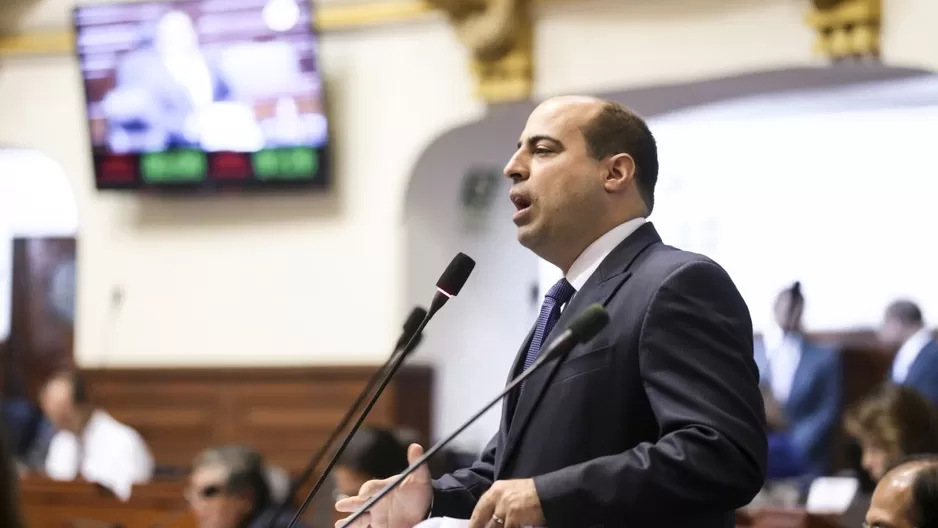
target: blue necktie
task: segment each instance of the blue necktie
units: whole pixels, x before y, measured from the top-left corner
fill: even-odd
[[[544,340],[549,334],[559,319],[562,305],[568,302],[576,292],[575,288],[563,277],[548,292],[545,297],[525,359],[524,366],[525,371],[536,361]]]

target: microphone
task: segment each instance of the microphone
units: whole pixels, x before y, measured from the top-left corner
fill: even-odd
[[[423,330],[436,313],[452,298],[458,295],[475,266],[475,261],[462,252],[455,256],[437,281],[435,294],[428,309],[402,348],[391,355],[390,366],[381,370],[380,382],[360,415],[328,462],[318,479],[287,527],[293,528],[323,485],[339,459],[392,378],[408,355],[416,348]],[[271,528],[276,520],[276,515],[267,527]]]
[[[343,526],[349,525],[370,509],[376,503],[396,488],[406,478],[426,462],[429,458],[442,449],[518,386],[529,376],[548,362],[555,358],[562,360],[576,345],[589,341],[609,323],[609,315],[601,304],[594,304],[587,308],[573,320],[569,328],[552,341],[545,351],[543,351],[532,365],[508,384],[500,393],[453,432],[436,444],[377,494],[373,496],[355,512],[343,522]]]
[[[427,310],[417,305],[410,313],[403,326],[403,330],[392,353],[383,365],[375,371],[353,403],[328,438],[314,455],[301,474],[292,484],[284,500],[278,504],[267,526],[272,528],[285,509],[292,501],[299,489],[311,476],[341,432],[347,427],[364,402],[367,396],[372,392],[395,357],[415,335],[421,322],[426,318]]]
[[[396,353],[403,349],[411,338],[416,336],[418,343],[422,338],[422,334],[417,336],[416,332],[420,324],[427,315],[427,310],[418,306],[411,311],[403,326],[403,330],[395,346],[394,353]]]

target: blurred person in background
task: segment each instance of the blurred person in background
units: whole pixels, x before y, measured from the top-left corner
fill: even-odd
[[[0,525],[4,528],[23,528],[23,524],[19,508],[18,480],[16,474],[16,465],[10,443],[10,439],[5,424],[0,424]]]
[[[886,384],[879,387],[848,410],[845,419],[845,430],[860,444],[862,451],[862,464],[875,481],[881,479],[889,467],[908,456],[922,454],[938,454],[938,410],[925,398],[913,389],[902,385]]]
[[[271,525],[272,516],[277,515],[276,521],[272,524],[273,528],[287,528],[295,512],[286,511],[278,516],[276,512],[277,499],[274,495],[269,477],[270,473],[259,453],[253,449],[241,446],[221,446],[206,450],[195,459],[186,496],[200,528],[266,528]],[[304,527],[299,522],[296,527]]]
[[[906,300],[900,300],[892,303],[886,310],[881,328],[878,333],[881,341],[890,348],[899,348],[893,361],[890,378],[894,383],[906,385],[914,388],[934,404],[938,406],[938,343],[926,327],[921,309],[913,302]]]
[[[142,437],[131,427],[116,420],[105,411],[97,408],[90,402],[85,385],[80,377],[74,372],[61,372],[50,377],[41,389],[40,398],[41,408],[56,429],[49,446],[45,464],[45,471],[49,478],[62,481],[81,479],[102,485],[123,500],[129,499],[133,484],[148,482],[152,477],[155,465],[152,456]]]
[[[809,342],[804,334],[802,322],[805,302],[798,282],[778,294],[773,309],[775,326],[768,328],[763,339],[755,342],[755,358],[760,371],[760,381],[770,433],[769,438],[768,480],[803,478],[806,485],[814,477],[826,474],[830,465],[832,439],[841,419],[842,369],[840,356],[835,350]]]
[[[363,427],[355,435],[338,461],[334,471],[336,499],[355,496],[363,484],[369,480],[389,478],[400,473],[408,467],[407,446],[395,433],[384,429]]]
[[[111,125],[111,149],[119,152],[131,151],[144,146],[146,151],[159,151],[167,148],[196,147],[201,146],[200,112],[210,109],[213,103],[233,100],[232,89],[216,60],[210,60],[201,49],[197,29],[190,16],[183,11],[173,10],[163,15],[156,24],[152,39],[146,39],[139,48],[121,57],[116,73],[116,88],[105,98],[104,107]]]
[[[915,457],[900,463],[886,473],[875,489],[870,507],[866,515],[864,526],[868,528],[938,528],[938,456]]]

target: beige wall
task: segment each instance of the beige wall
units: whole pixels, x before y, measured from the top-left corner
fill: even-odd
[[[159,200],[94,192],[75,61],[70,57],[6,61],[0,68],[0,143],[39,148],[64,165],[72,179],[79,204],[80,230],[77,354],[81,364],[133,365],[202,364],[221,365],[373,362],[382,359],[407,309],[403,297],[403,203],[410,171],[420,152],[444,130],[479,117],[485,109],[472,99],[464,54],[442,20],[325,35],[322,47],[337,137],[339,197],[335,205],[310,197],[221,197],[208,200]],[[537,36],[538,94],[599,90],[711,77],[759,69],[819,63],[811,53],[813,36],[803,23],[806,2],[787,0],[606,0],[545,7]],[[938,19],[938,4],[932,0],[888,1],[884,55],[890,63],[938,68],[938,46],[929,22]],[[62,0],[47,0],[31,25],[61,25],[68,7]],[[126,299],[119,313],[108,308],[111,289],[120,286]]]

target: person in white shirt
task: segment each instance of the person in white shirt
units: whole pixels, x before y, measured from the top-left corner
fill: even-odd
[[[148,482],[152,477],[154,468],[152,455],[141,436],[132,428],[117,421],[103,410],[95,408],[88,400],[84,385],[79,377],[73,373],[64,372],[52,376],[43,387],[40,396],[40,407],[57,430],[50,443],[45,463],[45,470],[48,477],[55,480],[66,481],[79,479],[99,484],[108,489],[123,500],[129,499],[133,484]]]
[[[774,305],[775,327],[768,328],[762,339],[755,342],[755,356],[759,367],[768,424],[772,430],[769,437],[768,480],[802,478],[807,485],[812,478],[826,474],[830,465],[830,443],[839,425],[841,409],[842,383],[842,367],[839,353],[831,348],[810,342],[804,334],[802,323],[805,301],[798,282],[779,294]]]
[[[938,405],[938,344],[930,331],[926,328],[922,312],[916,304],[907,300],[898,300],[889,305],[886,310],[883,322],[879,332],[879,338],[887,347],[898,348],[890,373],[890,380],[895,383],[905,385],[917,390],[934,404]]]

